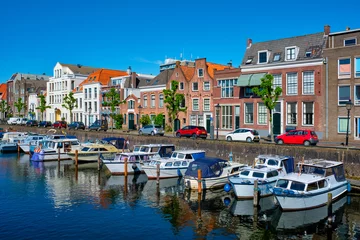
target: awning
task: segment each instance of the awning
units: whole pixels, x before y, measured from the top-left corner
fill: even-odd
[[[257,73],[255,74],[244,74],[240,75],[237,82],[237,86],[243,87],[248,86],[259,86],[261,83],[261,78],[262,78],[267,74],[265,73]]]

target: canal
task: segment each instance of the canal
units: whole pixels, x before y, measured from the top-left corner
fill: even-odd
[[[235,201],[232,195],[221,190],[205,192],[202,196],[185,191],[181,179],[161,180],[159,185],[154,181],[147,180],[146,175],[128,176],[109,176],[105,167],[98,173],[96,165],[80,165],[77,172],[72,161],[54,162],[31,162],[28,155],[6,154],[0,156],[0,239],[148,239],[360,239],[360,197],[355,195],[344,196],[333,205],[333,227],[326,227],[327,207],[308,211],[284,213],[275,206],[272,198],[262,200],[260,208],[255,216],[251,201]]]

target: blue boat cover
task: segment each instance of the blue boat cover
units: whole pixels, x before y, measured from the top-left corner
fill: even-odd
[[[197,152],[199,153],[195,153],[191,154],[193,158],[193,159],[197,160],[195,159],[205,158],[205,152]]]
[[[101,140],[111,144],[117,148],[118,149],[124,149],[122,148],[126,149],[128,148],[126,142],[127,141],[123,138],[109,137],[108,138],[104,138]]]
[[[209,178],[221,176],[223,168],[223,163],[227,162],[227,160],[225,160],[218,158],[212,158],[206,157],[204,158],[196,159],[195,161],[191,162],[185,173],[186,176],[191,176],[197,178],[198,174],[198,169],[201,169],[202,173],[202,178]]]
[[[294,158],[292,157],[287,157],[287,160],[283,160],[284,167],[285,167],[287,175],[288,174],[294,172],[295,168]]]

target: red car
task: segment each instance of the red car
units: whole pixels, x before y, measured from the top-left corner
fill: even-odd
[[[67,128],[67,125],[66,121],[57,121],[53,123],[52,126],[54,128],[60,128],[58,129],[63,128]]]
[[[280,135],[275,138],[275,142],[278,144],[299,144],[307,146],[312,145],[316,145],[319,141],[318,137],[315,131],[309,130],[292,130],[284,134]]]
[[[178,137],[184,137],[182,136],[189,137],[197,138],[199,137],[205,139],[207,138],[207,132],[205,128],[200,126],[186,126],[181,129],[177,130],[176,135]]]

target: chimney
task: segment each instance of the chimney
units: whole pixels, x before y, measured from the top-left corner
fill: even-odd
[[[349,31],[350,29],[351,28],[347,26],[346,29],[346,31]]]
[[[250,48],[252,44],[252,39],[248,38],[250,39],[247,39],[247,48]]]
[[[180,65],[180,61],[176,61],[176,67],[177,69]]]
[[[227,65],[230,69],[232,66],[232,60],[230,60],[227,64]]]
[[[130,75],[131,75],[132,72],[131,67],[130,65],[127,70],[127,74]]]
[[[330,33],[330,26],[329,25],[325,25],[324,28],[324,35],[328,36]]]
[[[137,88],[136,80],[137,74],[134,72],[130,73],[131,75],[131,87],[133,88]]]

